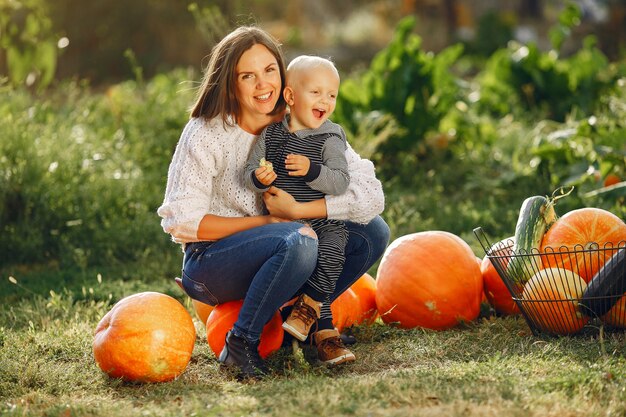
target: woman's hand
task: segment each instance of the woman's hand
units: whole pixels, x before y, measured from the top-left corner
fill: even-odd
[[[290,194],[276,187],[272,186],[269,190],[263,193],[263,199],[266,207],[270,214],[270,215],[286,219],[290,219],[292,220],[297,218],[297,208],[299,204]]]
[[[288,193],[272,185],[263,195],[263,197],[266,207],[272,216],[293,220],[323,218],[327,218],[326,200],[322,198],[308,202],[298,202]]]

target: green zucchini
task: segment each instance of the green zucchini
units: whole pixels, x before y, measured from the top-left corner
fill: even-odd
[[[515,236],[513,251],[510,261],[507,267],[507,274],[514,283],[523,286],[541,267],[541,260],[536,257],[540,249],[542,240],[545,233],[558,218],[554,207],[557,200],[569,194],[574,188],[570,189],[567,193],[563,193],[563,188],[556,189],[551,197],[541,196],[534,196],[526,198],[521,207],[516,225]],[[556,191],[561,191],[561,195],[555,197]]]

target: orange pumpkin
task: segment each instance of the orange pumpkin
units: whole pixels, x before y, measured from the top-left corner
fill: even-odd
[[[199,300],[192,299],[192,304],[196,313],[197,317],[201,320],[203,324],[206,324],[208,317],[214,308],[214,306],[198,301]]]
[[[376,306],[375,293],[376,295],[376,280],[370,275],[366,273],[362,276],[350,287],[355,293],[359,300],[361,308],[360,316],[357,319],[355,324],[371,324],[376,320],[378,313]]]
[[[355,292],[350,288],[345,291],[331,303],[331,310],[333,317],[333,325],[340,333],[344,329],[355,324],[362,315],[362,310],[360,301]]]
[[[601,320],[608,325],[621,328],[626,328],[626,292],[609,311],[605,315],[601,317]]]
[[[554,334],[563,335],[575,333],[581,330],[589,319],[579,311],[578,301],[582,296],[587,284],[582,278],[572,271],[561,268],[548,268],[539,271],[525,284],[522,299],[523,307],[530,319],[540,330]]]
[[[607,244],[612,244],[615,248],[619,242],[626,240],[626,224],[619,218],[606,210],[595,208],[584,208],[570,211],[556,221],[544,235],[541,246],[543,268],[564,268],[572,271],[588,282],[609,258],[613,255],[613,250],[581,252],[586,250],[602,248]],[[560,252],[577,250],[577,253],[562,253]]]
[[[396,323],[403,328],[422,327],[439,330],[455,327],[460,321],[471,321],[478,318],[483,290],[482,275],[475,256],[468,244],[459,237],[451,233],[442,231],[427,231],[407,235],[397,239],[389,245],[378,267],[376,297],[377,309],[384,323]]]
[[[231,330],[238,317],[241,308],[243,304],[243,300],[237,300],[216,305],[206,321],[206,332],[208,344],[218,358],[225,344],[225,339],[227,332]],[[282,328],[282,318],[277,311],[270,320],[264,327],[261,335],[259,347],[259,353],[262,358],[265,358],[280,348],[283,340],[284,332]]]
[[[519,308],[515,301],[513,300],[510,292],[495,268],[489,256],[485,255],[481,262],[481,272],[483,280],[484,290],[487,299],[490,305],[499,313],[505,315],[514,315],[520,313]],[[512,253],[512,245],[509,244],[515,239],[512,237],[502,240],[493,245],[489,253],[490,256],[502,257],[496,260],[502,268],[506,269]]]
[[[175,299],[167,295],[154,292],[143,292],[120,299],[100,321],[96,328],[93,349],[94,357],[99,367],[110,376],[131,381],[152,382],[161,382],[173,379],[184,371],[190,359],[195,342],[196,334],[192,319],[186,309]]]

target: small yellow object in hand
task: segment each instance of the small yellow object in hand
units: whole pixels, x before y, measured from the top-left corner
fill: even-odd
[[[259,165],[260,167],[264,167],[268,168],[269,171],[273,171],[273,164],[265,159],[266,158],[261,158]]]

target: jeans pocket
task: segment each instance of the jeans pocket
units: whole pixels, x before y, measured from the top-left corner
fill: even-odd
[[[190,297],[196,300],[213,306],[218,304],[218,300],[208,289],[204,283],[192,279],[183,271],[182,275],[183,275],[182,283],[185,291]]]

